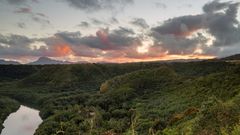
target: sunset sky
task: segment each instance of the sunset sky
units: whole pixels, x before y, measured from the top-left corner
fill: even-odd
[[[236,0],[229,1],[223,0],[217,0],[213,1],[205,0],[175,0],[0,0],[0,59],[15,60],[24,63],[33,61],[42,56],[50,57],[54,59],[73,61],[103,62],[130,62],[159,60],[178,59],[209,58],[220,57],[240,53],[240,13],[239,9],[240,3]]]

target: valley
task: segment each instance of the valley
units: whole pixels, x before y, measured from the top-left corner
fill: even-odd
[[[129,135],[135,134],[150,135],[197,134],[225,134],[234,135],[239,133],[239,122],[240,110],[239,103],[240,81],[240,65],[218,60],[208,61],[186,62],[173,62],[169,63],[161,62],[136,63],[116,64],[84,64],[62,65],[0,65],[0,72],[1,82],[0,89],[0,93],[2,97],[2,106],[0,110],[2,115],[1,124],[8,114],[15,111],[22,104],[38,109],[43,122],[36,131],[34,135],[59,134],[73,135],[80,134],[89,134],[116,135],[120,134]]]

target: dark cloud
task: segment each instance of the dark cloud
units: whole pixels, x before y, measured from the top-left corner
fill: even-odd
[[[145,28],[143,29],[149,28],[149,26],[146,21],[142,18],[134,18],[130,23],[141,28]]]
[[[78,46],[71,46],[71,47],[73,51],[75,56],[86,57],[92,58],[96,58],[103,55],[103,54],[102,50],[97,49],[89,47],[89,46],[84,45],[80,45]]]
[[[20,13],[27,14],[31,14],[32,13],[32,9],[28,7],[24,7],[26,8],[20,8],[14,11],[14,13]]]
[[[117,11],[121,10],[126,6],[132,4],[133,4],[134,0],[63,0],[66,2],[71,6],[76,8],[82,10],[89,12],[95,12],[101,10],[108,10]],[[31,1],[35,3],[39,3],[39,0],[1,0],[10,3],[8,4],[17,5],[21,5],[25,4],[29,1]]]
[[[58,57],[67,55],[71,52],[71,48],[68,46],[56,40],[53,40],[53,38],[39,39],[32,38],[32,39],[25,36],[19,35],[0,35],[0,56],[3,57],[20,57],[18,58],[25,57],[38,57],[43,56]]]
[[[118,29],[113,30],[113,33],[116,35],[121,35],[125,36],[134,35],[135,33],[133,30],[133,29],[123,27],[119,27]]]
[[[39,3],[39,0],[32,0],[32,2],[37,3]]]
[[[84,10],[99,10],[101,7],[101,5],[98,0],[67,0],[71,6]]]
[[[194,47],[196,49],[199,44],[206,44],[208,38],[198,34],[197,36],[190,38],[187,36],[192,36],[194,32],[196,32],[199,30],[204,30],[206,31],[215,38],[215,40],[212,47],[221,46],[229,46],[240,42],[240,30],[239,23],[237,19],[237,14],[239,3],[227,2],[220,3],[219,1],[215,1],[206,4],[203,8],[205,13],[197,15],[192,15],[173,18],[166,21],[161,25],[157,27],[152,28],[152,36],[154,37],[156,44],[159,44],[170,52],[173,53],[179,53],[179,51],[184,52],[190,50],[194,51]]]
[[[33,13],[30,15],[33,21],[39,23],[43,26],[46,27],[44,26],[49,26],[51,23],[46,15],[42,13]]]
[[[5,36],[0,34],[0,56],[23,56],[36,55],[35,52],[31,51],[30,47],[29,49],[29,43],[30,45],[33,41],[34,40],[30,39],[27,37],[19,35],[13,35]]]
[[[177,18],[170,19],[166,21],[161,25],[152,29],[152,30],[161,34],[171,34],[177,36],[185,36],[191,34],[192,32],[201,28],[204,26],[204,15],[188,15],[190,16],[175,17]]]
[[[12,4],[17,4],[15,5],[21,4],[26,2],[28,0],[5,0],[9,3]]]
[[[226,9],[225,13],[217,13],[214,15],[209,15],[208,21],[208,29],[209,31],[216,39],[215,45],[218,46],[223,46],[235,44],[235,43],[240,42],[240,30],[239,23],[237,19],[237,14],[238,8],[240,3],[234,3],[229,5],[227,11]]]
[[[48,16],[42,13],[36,13],[36,15],[43,17],[47,17]]]
[[[215,0],[213,1],[208,3],[204,5],[203,10],[203,11],[207,13],[211,13],[221,10],[225,8],[228,8],[231,3],[229,2],[219,2],[219,0]]]
[[[81,27],[86,28],[90,27],[90,24],[88,22],[84,21],[82,22],[77,26]]]
[[[95,18],[91,18],[90,21],[91,19],[92,24],[97,25],[109,25],[107,23],[101,20],[99,20]]]
[[[39,17],[34,15],[32,15],[32,20],[43,25],[44,26],[46,25],[50,25],[50,21],[48,19]]]
[[[126,5],[134,3],[133,2],[133,0],[66,0],[70,5],[76,8],[87,11],[92,11],[92,12],[100,10],[112,10],[124,8]]]
[[[117,18],[113,17],[110,19],[110,22],[113,24],[118,24],[119,22]]]
[[[155,46],[160,46],[164,52],[166,51],[170,54],[193,54],[197,47],[202,47],[202,45],[206,44],[208,40],[200,33],[198,33],[198,35],[193,38],[177,37],[174,35],[168,35],[160,34],[156,32],[157,33],[153,33],[154,38],[155,36],[156,41]]]
[[[22,29],[26,28],[26,24],[22,22],[18,22],[20,23],[17,23],[17,27],[22,28]]]
[[[9,4],[16,5],[26,5],[28,1],[30,1],[34,3],[39,3],[39,0],[1,0],[0,2],[4,1],[2,2],[8,2]]]
[[[13,35],[5,36],[0,34],[0,43],[1,43],[13,46],[24,45],[25,47],[25,43],[27,44],[32,42],[32,40],[24,36],[18,35]]]
[[[43,26],[51,24],[50,23],[50,21],[49,21],[47,16],[45,14],[41,13],[37,12],[39,13],[34,13],[30,7],[23,7],[25,8],[20,8],[14,11],[14,13],[19,14],[25,14],[31,17],[32,20],[43,25]]]
[[[41,39],[49,46],[64,45],[68,45],[76,56],[87,57],[96,58],[100,56],[101,57],[111,57],[119,55],[125,53],[126,50],[128,50],[134,46],[136,46],[136,43],[140,44],[139,41],[132,29],[124,28],[125,27],[120,27],[117,29],[112,30],[106,29],[101,29],[96,32],[96,35],[85,36],[81,36],[80,32],[62,32],[56,33],[54,37],[50,37],[46,39]]]
[[[43,42],[48,46],[54,46],[65,45],[69,47],[74,54],[78,56],[91,57],[95,57],[100,56],[102,55],[102,51],[116,51],[125,50],[125,49],[135,45],[135,43],[139,43],[140,42],[133,31],[133,30],[126,28],[120,27],[117,29],[113,30],[105,29],[101,29],[96,32],[96,35],[84,36],[82,36],[80,32],[60,32],[56,33],[53,37],[50,37],[41,39],[39,40]]]
[[[103,29],[99,30],[96,32],[96,36],[87,36],[81,37],[80,33],[77,32],[73,33],[69,33],[63,32],[65,33],[57,33],[56,35],[62,39],[67,43],[76,46],[83,45],[93,48],[104,50],[109,50],[120,49],[124,47],[129,46],[133,44],[133,42],[137,40],[133,35],[134,34],[132,30],[120,27],[119,29],[110,31],[107,29]]]
[[[97,32],[98,38],[99,36],[101,40],[104,39],[104,34],[106,33],[108,35],[109,43],[110,44],[115,47],[118,48],[131,46],[132,45],[136,42],[138,42],[138,37],[134,36],[134,34],[133,30],[121,27],[120,28],[109,33],[108,31],[101,31],[104,33],[99,32],[98,34]]]
[[[79,40],[80,38],[81,40],[81,34],[78,30],[78,32],[60,32],[55,34],[55,36],[59,37],[65,41],[69,43],[74,44],[78,42]]]

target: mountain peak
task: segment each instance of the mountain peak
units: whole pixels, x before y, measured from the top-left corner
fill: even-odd
[[[39,57],[36,61],[28,63],[30,65],[44,65],[59,64],[73,64],[71,62],[65,61],[55,60],[48,57]]]

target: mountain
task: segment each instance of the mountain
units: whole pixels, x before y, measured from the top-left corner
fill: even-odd
[[[53,59],[46,57],[40,57],[39,59],[33,62],[28,63],[28,65],[51,65],[54,64],[52,65],[59,64],[74,64],[72,62],[66,61],[53,60]]]
[[[14,61],[8,61],[1,59],[0,60],[0,65],[19,65],[21,63]]]

